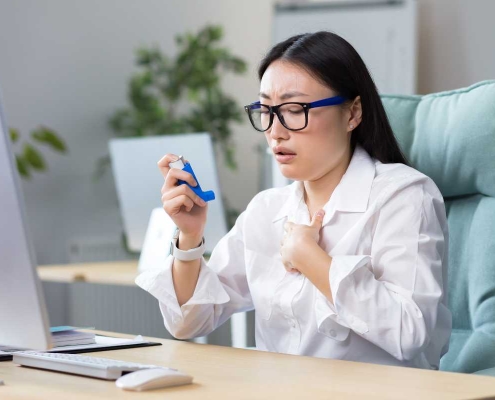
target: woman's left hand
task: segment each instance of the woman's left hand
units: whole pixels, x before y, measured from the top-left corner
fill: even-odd
[[[282,261],[287,271],[292,272],[301,272],[300,268],[303,264],[309,249],[310,252],[311,247],[318,243],[319,241],[323,218],[325,213],[324,210],[320,210],[314,214],[310,225],[301,225],[290,222],[287,222],[284,226],[285,233],[281,245],[280,253],[282,257]]]

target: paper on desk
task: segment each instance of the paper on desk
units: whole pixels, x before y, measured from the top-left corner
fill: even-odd
[[[132,339],[119,338],[95,335],[95,339],[96,343],[87,345],[66,346],[56,347],[47,352],[59,352],[75,350],[81,350],[97,348],[103,348],[112,346],[129,345],[144,343],[146,342],[140,334]],[[18,351],[26,351],[26,349],[12,349],[5,347],[0,347],[0,356],[7,356],[12,355]]]
[[[139,335],[132,339],[128,339],[111,337],[95,335],[95,344],[75,346],[69,346],[55,347],[47,352],[56,352],[65,351],[78,350],[98,348],[102,348],[111,346],[128,345],[143,343],[144,341],[141,335]]]

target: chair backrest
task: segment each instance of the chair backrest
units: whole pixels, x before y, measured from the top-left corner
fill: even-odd
[[[449,351],[441,360],[441,369],[450,371],[473,372],[495,366],[495,81],[484,81],[467,88],[422,96],[404,96],[382,95],[382,100],[393,129],[401,147],[412,166],[432,178],[440,189],[445,199],[449,228],[449,276],[448,291],[449,305],[453,315],[453,329]]]

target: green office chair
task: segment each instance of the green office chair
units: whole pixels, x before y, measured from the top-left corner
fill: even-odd
[[[449,278],[448,289],[449,305],[453,315],[453,329],[448,353],[442,357],[440,369],[450,371],[495,375],[495,80],[482,82],[467,88],[422,96],[403,96],[383,95],[382,99],[394,132],[400,145],[412,166],[432,178],[444,196],[447,212],[450,236],[449,245]]]

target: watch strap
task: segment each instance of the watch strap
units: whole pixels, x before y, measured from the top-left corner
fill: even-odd
[[[181,261],[191,261],[199,259],[204,255],[206,249],[205,246],[205,240],[203,236],[201,244],[197,247],[192,249],[186,250],[182,250],[177,247],[177,244],[179,235],[179,231],[180,230],[176,229],[171,244],[171,249],[170,253],[174,256],[173,257]]]

